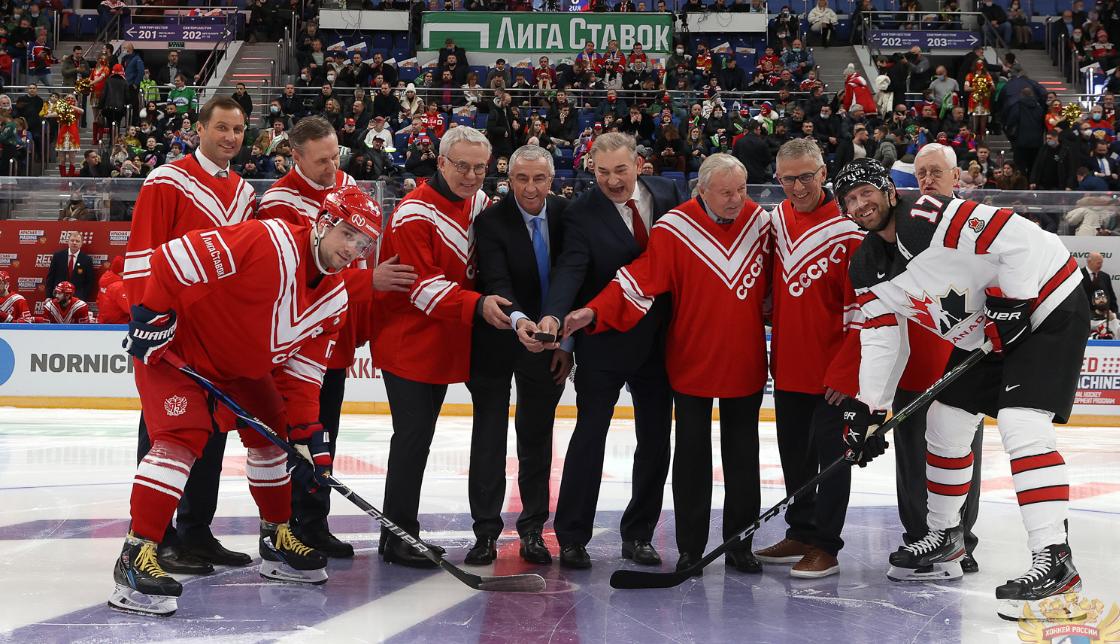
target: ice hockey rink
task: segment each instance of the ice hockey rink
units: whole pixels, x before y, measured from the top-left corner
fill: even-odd
[[[762,576],[726,571],[719,559],[702,576],[667,590],[611,590],[607,578],[622,563],[617,522],[629,495],[633,421],[615,420],[609,439],[596,534],[589,546],[595,565],[587,572],[526,565],[519,559],[512,517],[519,511],[514,458],[508,460],[507,527],[495,566],[470,569],[485,574],[540,572],[547,580],[546,591],[537,595],[476,592],[442,571],[420,571],[381,563],[376,554],[376,522],[336,495],[330,527],[358,548],[354,560],[330,560],[326,585],[308,588],[263,581],[255,568],[222,568],[206,577],[179,576],[185,587],[176,615],[166,618],[133,616],[108,609],[112,566],[127,528],[129,490],[134,469],[137,412],[0,408],[0,641],[27,642],[320,642],[596,642],[653,644],[663,642],[1057,642],[1060,634],[997,618],[993,587],[1026,570],[1029,560],[1007,461],[994,426],[986,431],[977,557],[982,571],[958,581],[933,584],[900,584],[886,580],[886,557],[900,542],[891,453],[855,473],[839,575],[819,580],[792,580],[785,566],[767,566]],[[1105,630],[1120,608],[1120,428],[1061,427],[1058,441],[1071,475],[1070,543],[1085,586],[1081,597],[1105,608],[1082,626]],[[447,548],[449,559],[459,565],[473,540],[466,490],[470,432],[470,418],[446,417],[440,421],[429,462],[421,506],[423,537]],[[344,415],[335,474],[376,506],[381,505],[390,430],[389,416]],[[245,449],[231,436],[214,532],[226,546],[256,555],[257,521],[243,473]],[[772,422],[761,425],[764,508],[785,496]],[[667,485],[664,510],[654,540],[668,568],[675,562],[672,497]],[[552,489],[554,498],[573,420],[557,421]],[[779,518],[764,526],[755,542],[764,546],[781,537],[785,522]],[[709,551],[721,542],[718,510],[714,512]],[[721,469],[716,467],[716,508],[721,507]],[[549,528],[545,539],[556,553],[555,540]]]

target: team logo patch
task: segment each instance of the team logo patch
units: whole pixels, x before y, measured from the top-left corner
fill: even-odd
[[[180,416],[186,412],[188,402],[186,398],[181,396],[176,395],[168,398],[164,401],[164,408],[167,415],[173,417]]]
[[[962,293],[951,286],[947,292],[938,296],[932,296],[923,292],[921,299],[907,293],[914,320],[921,325],[940,334],[945,335],[969,316],[966,306],[967,288]]]
[[[983,231],[987,223],[976,217],[968,219],[967,223],[968,227],[975,233],[978,234]]]
[[[364,227],[366,223],[363,216],[357,214],[353,214],[351,217],[351,222],[356,226],[360,228]]]

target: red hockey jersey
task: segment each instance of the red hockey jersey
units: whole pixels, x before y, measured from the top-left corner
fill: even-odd
[[[89,309],[86,303],[79,299],[72,297],[65,306],[61,305],[53,298],[44,301],[43,311],[45,322],[59,324],[84,324],[94,322],[91,318]]]
[[[378,317],[372,332],[374,361],[380,367],[398,376],[429,384],[447,384],[466,381],[469,376],[471,328],[480,294],[473,291],[475,269],[473,263],[474,243],[473,220],[490,202],[481,190],[471,199],[453,202],[440,194],[429,182],[417,187],[401,201],[381,239],[379,262],[398,254],[400,263],[413,266],[418,278],[410,292],[374,292],[374,304]]]
[[[27,322],[31,321],[31,313],[25,297],[17,293],[10,293],[6,296],[0,298],[0,322],[8,323],[15,322]]]
[[[355,184],[354,178],[340,170],[336,171],[334,185],[326,188],[314,184],[302,174],[297,164],[293,171],[289,172],[273,184],[263,195],[257,210],[257,217],[262,219],[279,218],[300,225],[309,225],[314,223],[318,218],[322,204],[327,194],[336,188]]]
[[[670,292],[673,311],[666,343],[666,365],[672,390],[697,397],[725,398],[740,397],[760,392],[766,382],[766,352],[762,305],[766,295],[770,240],[766,212],[749,199],[735,221],[726,227],[716,224],[698,198],[686,202],[659,218],[652,228],[647,250],[631,264],[621,268],[606,288],[587,305],[596,312],[595,332],[611,329],[629,331],[648,311],[657,295]]]
[[[319,392],[329,356],[346,313],[347,295],[341,276],[324,275],[311,287],[308,283],[321,276],[311,255],[310,228],[276,220],[252,221],[226,228],[193,232],[158,247],[151,257],[151,274],[140,302],[153,311],[175,310],[178,315],[178,328],[170,349],[204,375],[218,380],[259,379],[271,373],[287,405],[288,420],[292,425],[319,421]]]
[[[126,293],[130,301],[137,302],[144,292],[145,280],[150,274],[150,259],[159,245],[195,230],[215,228],[244,222],[252,217],[255,200],[255,194],[251,186],[234,173],[225,178],[216,177],[206,172],[192,153],[175,162],[157,167],[146,177],[135,205],[129,240],[126,249],[123,277],[126,284]]]
[[[824,202],[811,212],[798,212],[788,198],[777,206],[769,216],[774,238],[772,335],[771,342],[771,369],[777,390],[814,394],[822,394],[826,386],[849,395],[858,393],[859,338],[862,316],[849,276],[849,261],[865,235],[854,222],[840,214],[837,202],[826,194]]]

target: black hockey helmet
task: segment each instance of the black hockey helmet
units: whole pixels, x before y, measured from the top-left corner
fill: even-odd
[[[865,157],[848,162],[839,172],[833,182],[835,196],[842,212],[847,214],[844,201],[845,194],[860,185],[869,184],[887,193],[894,184],[887,169],[878,161],[869,157]]]

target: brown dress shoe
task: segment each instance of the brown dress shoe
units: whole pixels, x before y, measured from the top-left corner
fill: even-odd
[[[757,559],[765,563],[780,564],[794,564],[800,562],[804,556],[808,554],[811,548],[806,544],[790,539],[786,538],[774,545],[754,552]]]
[[[790,573],[791,577],[812,579],[825,577],[839,573],[839,565],[836,557],[824,551],[814,547],[809,547],[810,552],[791,568]]]

